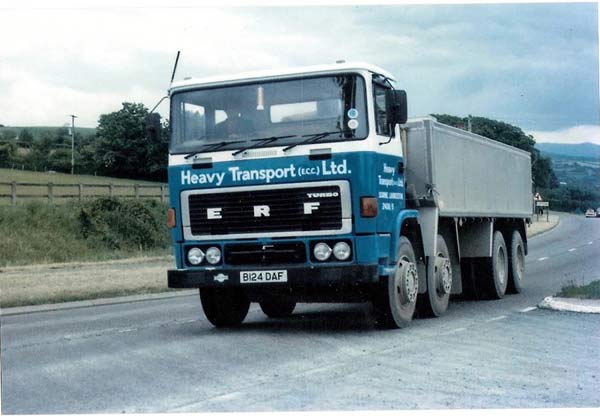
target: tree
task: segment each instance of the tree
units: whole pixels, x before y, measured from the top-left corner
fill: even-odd
[[[71,139],[70,137],[69,130],[65,127],[64,126],[56,129],[54,133],[54,142],[58,145],[70,144]]]
[[[49,159],[52,151],[52,147],[53,141],[52,136],[48,133],[44,133],[41,138],[34,142],[31,148],[31,150],[27,156],[27,161],[31,168],[35,170],[47,170],[49,165]]]
[[[27,128],[23,128],[19,134],[19,144],[22,146],[29,147],[33,144],[34,140],[32,133]]]
[[[60,149],[52,151],[48,159],[48,169],[60,172],[66,173],[70,173],[71,169],[71,149]]]
[[[141,103],[123,103],[121,110],[111,113],[101,115],[96,133],[98,140],[96,159],[99,172],[105,175],[132,178],[141,178],[155,180],[162,180],[166,179],[167,143],[166,133],[163,127],[163,134],[159,143],[154,143],[147,137],[144,122],[145,117],[148,113],[148,109]]]
[[[6,165],[10,162],[12,161],[14,153],[15,153],[15,147],[12,143],[8,143],[4,144],[0,143],[0,166]]]

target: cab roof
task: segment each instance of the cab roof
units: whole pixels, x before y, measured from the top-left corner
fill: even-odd
[[[188,78],[183,80],[172,82],[169,93],[193,88],[218,85],[223,84],[231,84],[242,83],[260,79],[265,79],[274,80],[291,77],[298,75],[312,75],[327,74],[343,72],[367,71],[384,76],[392,81],[396,81],[390,73],[383,69],[372,64],[360,62],[344,62],[340,63],[297,67],[290,68],[263,70],[227,75],[219,75],[201,78]]]

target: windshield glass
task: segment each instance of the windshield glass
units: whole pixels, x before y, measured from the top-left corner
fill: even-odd
[[[328,76],[269,82],[187,91],[174,94],[171,99],[171,153],[187,153],[197,151],[210,151],[215,147],[206,145],[220,144],[218,150],[235,149],[248,146],[255,139],[277,138],[276,145],[288,145],[304,141],[307,135],[340,131],[340,134],[330,134],[318,142],[364,139],[367,135],[367,121],[364,80],[359,75],[336,75]],[[264,146],[275,146],[275,140],[265,140]],[[253,147],[261,147],[260,142]]]

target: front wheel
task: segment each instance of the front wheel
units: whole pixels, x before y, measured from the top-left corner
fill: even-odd
[[[241,324],[247,315],[250,306],[250,302],[243,291],[238,288],[203,288],[199,290],[202,307],[207,318],[215,327],[228,327],[237,326]]]
[[[273,318],[282,318],[291,316],[294,310],[296,305],[296,301],[292,299],[282,298],[271,298],[259,302],[260,308],[268,317]]]
[[[412,319],[415,312],[419,282],[416,259],[412,245],[408,238],[401,236],[396,265],[393,274],[387,278],[386,285],[378,290],[375,294],[373,301],[377,324],[382,327],[391,329],[406,327]]]

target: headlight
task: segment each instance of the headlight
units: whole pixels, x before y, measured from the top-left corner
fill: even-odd
[[[333,251],[334,256],[339,260],[343,261],[348,259],[350,257],[351,251],[350,246],[345,242],[339,242],[335,244]]]
[[[194,247],[188,251],[187,257],[190,264],[195,265],[196,265],[200,264],[203,260],[205,256],[205,255],[202,250],[196,247]]]
[[[214,265],[219,263],[221,259],[221,250],[217,247],[211,247],[207,249],[206,254],[206,258],[207,262]]]
[[[326,243],[320,242],[314,246],[313,253],[316,259],[320,261],[326,261],[331,256],[332,250]]]

